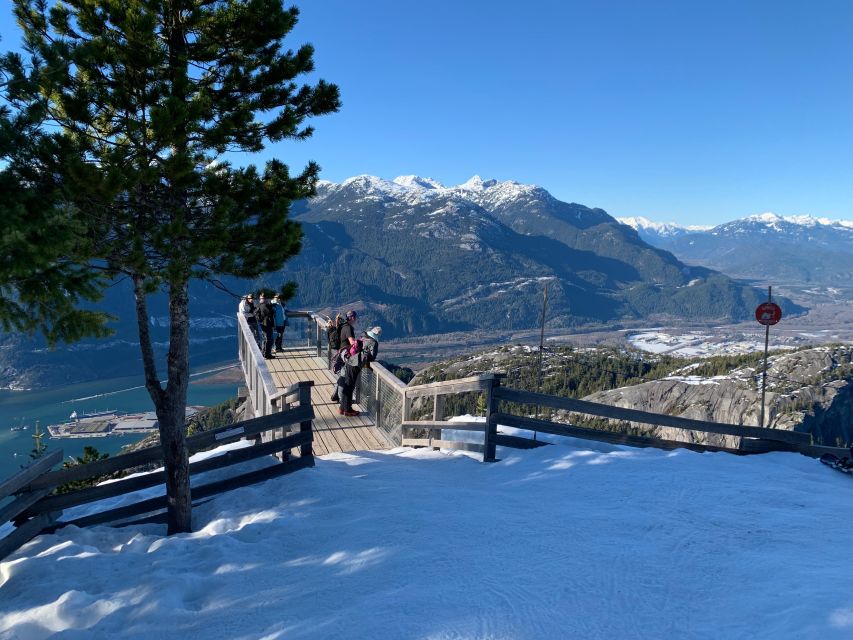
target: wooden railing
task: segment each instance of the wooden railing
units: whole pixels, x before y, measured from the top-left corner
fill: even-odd
[[[164,495],[67,521],[55,522],[63,510],[165,483],[165,471],[159,471],[58,494],[51,494],[54,488],[73,482],[112,475],[147,464],[163,462],[162,449],[159,444],[141,450],[90,463],[53,471],[49,470],[62,459],[62,451],[54,452],[0,484],[0,499],[13,494],[17,496],[14,501],[0,509],[0,524],[12,520],[17,528],[0,542],[0,559],[42,531],[52,531],[65,525],[89,526],[163,511],[168,506]],[[254,440],[256,444],[189,464],[190,478],[201,473],[230,466],[265,456],[278,455],[282,463],[233,476],[228,479],[192,487],[192,499],[196,501],[229,490],[286,474],[314,465],[312,421],[314,417],[310,394],[313,382],[298,382],[272,399],[284,409],[274,413],[188,437],[186,443],[189,454],[245,439]],[[160,513],[146,520],[155,521],[163,519]],[[277,433],[279,437],[263,438],[269,432]]]
[[[480,376],[405,388],[406,407],[416,397],[433,396],[433,420],[410,421],[407,413],[402,425],[403,434],[402,445],[427,446],[482,452],[484,461],[495,461],[495,446],[526,447],[539,445],[529,439],[497,433],[497,425],[503,425],[532,431],[640,447],[683,448],[700,451],[725,451],[738,454],[761,453],[772,451],[795,451],[815,458],[827,452],[844,453],[844,449],[812,445],[810,434],[778,429],[762,428],[704,421],[617,407],[569,398],[546,395],[502,387],[503,374],[488,374]],[[733,448],[621,433],[537,419],[500,410],[501,402],[565,410],[574,413],[622,421],[669,427],[692,431],[741,437],[740,447]],[[478,391],[485,395],[486,421],[467,423],[440,420],[442,397],[451,394]],[[442,429],[464,430],[484,433],[483,444],[462,443],[441,440]],[[406,437],[416,430],[429,432],[429,438]]]
[[[487,461],[495,460],[495,446],[522,448],[541,446],[541,442],[496,432],[498,424],[539,432],[642,447],[685,448],[700,451],[725,451],[738,454],[761,453],[772,451],[797,451],[815,458],[829,451],[841,455],[847,450],[812,445],[810,434],[778,429],[771,429],[704,421],[617,407],[580,400],[510,389],[502,386],[503,374],[492,373],[460,379],[412,386],[407,386],[382,365],[373,362],[371,370],[362,370],[356,398],[374,420],[391,445],[424,446],[480,452]],[[740,437],[740,446],[736,448],[628,434],[537,419],[500,410],[500,403],[552,408],[596,417],[700,432]],[[443,420],[445,396],[471,392],[485,394],[487,422],[453,422]],[[308,325],[309,343],[316,347],[318,356],[330,361],[331,353],[325,340],[327,321],[313,312],[294,312],[293,317],[304,317]],[[443,429],[483,432],[483,443],[458,442],[441,439]],[[432,399],[432,419],[412,420],[413,402],[418,401],[422,411],[425,398]]]
[[[247,385],[248,397],[251,403],[250,414],[256,416],[270,415],[280,409],[280,393],[264,358],[259,345],[242,313],[237,313],[238,339],[238,354]],[[321,339],[326,333],[320,334],[320,323],[326,322],[315,313],[306,311],[286,311],[288,322],[295,324],[291,332],[297,335],[304,333],[306,345],[317,347],[317,356],[321,355]],[[304,328],[297,326],[300,321],[304,322]]]
[[[399,446],[402,441],[402,430],[401,426],[404,419],[406,384],[378,362],[373,362],[369,369],[363,369],[359,379],[356,400],[372,418],[376,426],[391,446]]]
[[[278,408],[274,405],[273,398],[279,391],[266,364],[256,339],[243,314],[238,314],[238,352],[245,379],[247,383],[248,397],[251,403],[251,415],[259,416],[270,415]]]
[[[63,450],[56,450],[45,455],[11,477],[0,483],[0,502],[12,498],[5,506],[0,507],[0,526],[17,519],[25,510],[50,493],[52,486],[31,490],[28,487],[33,480],[51,469],[63,460]],[[23,521],[7,535],[0,540],[0,561],[38,534],[46,527],[53,523],[58,514],[46,513],[36,518]]]
[[[406,388],[406,384],[378,362],[372,362],[369,368],[362,369],[353,397],[354,402],[361,405],[390,446],[399,446],[402,438],[401,425],[403,418],[403,392]],[[328,322],[322,315],[312,312],[292,312],[294,317],[304,317],[309,323],[307,334],[309,338],[309,345],[316,347],[316,355],[323,359],[327,366],[331,366],[333,354],[328,342],[327,333]]]

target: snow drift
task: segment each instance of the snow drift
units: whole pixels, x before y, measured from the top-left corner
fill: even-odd
[[[553,446],[521,452],[499,449],[500,463],[483,464],[464,455],[406,449],[319,457],[315,468],[222,495],[194,509],[195,533],[166,537],[162,526],[67,528],[35,539],[0,565],[0,638],[207,638],[774,638],[853,638],[853,582],[850,516],[853,511],[853,480],[801,455],[785,453],[751,456],[628,448],[555,437]]]

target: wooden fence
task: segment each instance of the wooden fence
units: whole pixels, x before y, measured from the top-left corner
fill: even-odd
[[[56,522],[63,510],[165,483],[165,471],[159,471],[63,493],[52,493],[55,488],[73,482],[112,475],[147,464],[160,464],[163,460],[160,444],[141,450],[82,465],[51,471],[62,459],[62,451],[52,452],[0,484],[0,500],[14,495],[12,502],[0,508],[0,524],[12,521],[16,528],[0,542],[0,560],[36,535],[68,525],[87,526],[152,514],[144,521],[162,521],[168,498],[164,495],[66,521]],[[243,439],[255,440],[253,445],[189,464],[191,478],[201,473],[234,465],[264,456],[279,455],[281,463],[191,488],[193,501],[203,500],[219,493],[290,473],[314,465],[311,393],[313,382],[298,382],[271,399],[279,410],[273,413],[188,437],[185,441],[190,454]],[[281,438],[264,440],[264,434],[279,430]]]
[[[528,438],[497,433],[497,424],[533,431],[640,447],[683,448],[699,451],[724,451],[741,455],[777,451],[791,451],[814,457],[830,452],[845,456],[846,449],[813,445],[810,434],[778,429],[762,428],[704,421],[611,406],[581,400],[522,391],[503,387],[504,374],[490,373],[466,378],[412,386],[406,385],[379,363],[373,363],[372,370],[362,371],[356,398],[392,443],[407,446],[455,449],[482,453],[484,461],[494,461],[496,445],[518,448],[532,448],[543,444]],[[733,448],[628,434],[537,419],[500,410],[502,403],[547,407],[602,418],[676,428],[696,432],[741,437],[739,448]],[[468,422],[444,421],[444,398],[449,395],[472,392],[485,394],[487,422]],[[316,344],[318,356],[330,359],[331,351],[323,345],[327,323],[320,315],[301,311],[309,325],[307,332],[309,344]],[[443,429],[484,433],[483,444],[442,440]],[[412,420],[413,402],[419,399],[421,406],[432,399],[432,420]]]
[[[408,387],[404,391],[404,418],[401,426],[403,433],[401,444],[408,446],[427,446],[481,452],[485,461],[494,461],[496,445],[525,448],[542,445],[530,439],[502,434],[497,431],[498,425],[551,434],[640,447],[655,447],[664,449],[685,448],[697,451],[724,451],[741,455],[777,451],[791,451],[814,457],[827,453],[844,454],[845,449],[813,445],[810,434],[783,430],[710,422],[617,407],[581,400],[522,391],[502,386],[503,374],[488,374],[462,379]],[[537,419],[507,412],[507,403],[561,409],[573,413],[623,421],[670,427],[697,432],[736,436],[741,438],[739,448],[733,448],[621,433]],[[485,422],[455,422],[443,420],[443,396],[467,392],[484,393],[487,418]],[[433,420],[411,421],[408,416],[412,399],[433,397]],[[483,432],[483,444],[443,440],[441,434],[444,429]],[[413,431],[425,432],[429,437],[411,437]]]

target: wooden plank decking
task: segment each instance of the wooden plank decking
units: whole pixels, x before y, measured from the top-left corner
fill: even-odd
[[[286,347],[284,352],[275,354],[275,359],[265,361],[278,388],[283,389],[299,381],[311,380],[315,383],[311,391],[315,417],[313,422],[314,440],[313,447],[315,455],[324,455],[328,453],[386,449],[392,448],[368,415],[346,417],[338,414],[338,404],[331,401],[330,397],[334,390],[336,378],[326,367],[324,361],[316,356],[316,349],[308,347]],[[356,410],[363,411],[363,406],[353,405]]]

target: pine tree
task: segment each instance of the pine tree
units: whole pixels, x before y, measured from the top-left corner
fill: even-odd
[[[0,237],[0,329],[6,332],[42,332],[51,346],[60,341],[70,342],[89,336],[103,336],[110,332],[104,326],[109,317],[106,313],[80,308],[79,304],[99,300],[103,275],[67,258],[74,252],[75,237],[84,230],[81,221],[60,205],[61,184],[57,177],[50,174],[42,159],[61,152],[62,137],[47,135],[39,129],[43,115],[38,105],[13,112],[8,105],[0,105]],[[11,89],[24,81],[23,76],[4,73],[0,88]]]
[[[222,273],[246,278],[277,270],[301,248],[301,228],[286,216],[292,201],[313,195],[320,168],[312,162],[295,177],[281,160],[270,160],[262,171],[255,167],[233,168],[223,156],[229,152],[259,152],[267,142],[310,137],[313,131],[304,120],[339,109],[338,88],[321,80],[312,85],[296,85],[295,78],[313,71],[313,48],[307,44],[294,51],[283,51],[283,40],[297,22],[298,11],[273,0],[68,0],[49,5],[47,0],[15,0],[15,14],[24,32],[28,64],[16,55],[5,55],[0,67],[11,81],[4,92],[11,105],[34,121],[59,128],[46,144],[32,150],[41,168],[31,177],[34,188],[47,181],[55,188],[56,207],[68,222],[68,261],[98,286],[121,277],[133,283],[146,386],[155,406],[165,461],[170,533],[191,530],[191,502],[185,432],[185,413],[188,381],[189,311],[188,282],[194,278],[216,282]],[[170,330],[165,387],[160,384],[148,323],[147,296],[160,289],[168,294]]]
[[[44,434],[41,430],[39,421],[36,421],[34,431],[32,437],[34,441],[34,447],[30,453],[30,457],[35,460],[36,459],[41,458],[48,446],[43,441]]]
[[[109,454],[105,453],[101,454],[95,447],[86,445],[84,448],[83,455],[71,458],[63,463],[64,469],[100,461],[109,458]],[[57,487],[56,492],[60,494],[95,486],[101,482],[112,477],[119,477],[123,472],[116,474],[75,481],[73,481]]]

